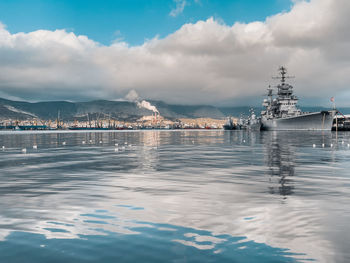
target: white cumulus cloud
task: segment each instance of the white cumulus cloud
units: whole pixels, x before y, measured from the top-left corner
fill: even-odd
[[[154,38],[139,46],[130,46],[124,42],[118,42],[105,46],[93,41],[85,36],[78,36],[73,33],[62,30],[51,31],[41,30],[28,33],[11,34],[2,24],[0,28],[0,94],[12,97],[37,100],[46,99],[68,99],[72,100],[98,98],[112,99],[123,98],[131,90],[136,90],[142,98],[158,99],[173,103],[242,104],[252,98],[259,101],[267,86],[274,83],[271,79],[279,65],[285,65],[296,78],[290,81],[295,85],[295,91],[299,97],[311,98],[318,102],[327,102],[331,96],[335,96],[337,102],[346,104],[350,97],[348,85],[350,81],[350,54],[348,50],[350,43],[350,23],[348,17],[350,10],[350,0],[312,0],[310,1],[296,1],[290,11],[274,15],[263,21],[227,25],[212,18],[191,24],[185,24],[178,30],[162,39]]]

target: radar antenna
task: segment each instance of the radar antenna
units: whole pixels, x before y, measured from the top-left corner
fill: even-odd
[[[281,79],[281,83],[284,84],[286,79],[295,78],[294,76],[286,76],[287,72],[287,69],[285,67],[281,66],[278,70],[279,70],[280,76],[272,77],[274,79]]]

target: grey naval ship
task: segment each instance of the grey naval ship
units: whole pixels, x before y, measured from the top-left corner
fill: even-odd
[[[293,93],[293,86],[286,83],[286,79],[291,77],[285,75],[288,73],[285,67],[280,67],[279,70],[280,76],[276,77],[281,81],[277,86],[277,95],[273,94],[273,90],[269,85],[267,97],[264,101],[262,105],[264,109],[261,113],[261,129],[264,130],[327,130],[331,131],[334,117],[337,112],[335,108],[332,110],[317,112],[302,112],[297,106],[298,98]]]

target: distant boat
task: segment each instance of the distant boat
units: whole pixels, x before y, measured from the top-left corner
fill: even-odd
[[[333,125],[332,130],[337,131],[350,131],[350,115],[342,115],[341,113],[341,116],[337,116],[333,121]]]
[[[246,129],[253,131],[260,131],[261,129],[261,119],[256,116],[253,109],[250,109],[250,117],[249,117],[246,125],[245,126]]]
[[[227,121],[223,126],[224,130],[235,130],[237,129],[237,125],[234,124],[232,119],[230,116],[227,120]]]
[[[303,112],[299,109],[297,107],[298,98],[293,93],[293,86],[286,83],[286,74],[287,72],[285,67],[280,67],[279,70],[280,75],[278,78],[282,81],[277,87],[277,93],[274,98],[273,90],[270,86],[268,89],[268,98],[264,100],[262,105],[265,109],[261,112],[261,128],[265,130],[331,130],[332,128],[333,119],[337,112],[335,109],[326,111],[315,112],[309,113]]]

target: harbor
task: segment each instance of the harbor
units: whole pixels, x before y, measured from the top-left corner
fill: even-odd
[[[270,85],[267,90],[267,98],[263,100],[262,107],[261,116],[257,117],[252,109],[248,119],[240,119],[235,124],[230,117],[223,127],[226,130],[245,129],[252,130],[297,131],[328,131],[333,130],[338,131],[346,131],[350,130],[350,122],[349,118],[342,114],[335,106],[333,96],[331,100],[333,103],[333,109],[316,112],[303,112],[297,107],[298,99],[293,93],[293,86],[285,82],[291,76],[287,76],[287,69],[283,66],[279,68],[279,76],[273,78],[278,79],[281,81],[276,87],[277,91],[275,94],[273,89]],[[341,118],[337,115],[341,113]]]
[[[125,122],[110,120],[101,120],[97,122],[81,122],[75,121],[71,122],[67,121],[40,121],[41,125],[37,125],[37,121],[20,121],[6,120],[0,121],[0,130],[11,130],[15,131],[28,130],[73,130],[94,130],[98,131],[109,130],[162,130],[185,129],[222,129],[225,120],[219,119],[204,118],[192,119],[181,119],[173,121],[169,120],[156,121],[150,117],[145,120],[141,120],[137,122]]]
[[[323,110],[311,112],[301,110],[298,105],[299,98],[294,93],[294,87],[286,81],[292,77],[288,76],[286,67],[281,66],[278,70],[279,75],[272,78],[281,81],[275,86],[268,85],[266,96],[263,100],[260,114],[256,114],[254,108],[249,108],[249,114],[244,117],[242,113],[238,116],[225,117],[218,107],[210,106],[204,106],[190,107],[186,110],[172,112],[175,108],[180,109],[178,105],[169,105],[165,107],[165,103],[157,102],[158,108],[148,101],[139,99],[134,101],[126,102],[97,101],[86,102],[82,108],[69,112],[66,108],[57,109],[57,118],[40,118],[36,112],[30,112],[17,107],[21,103],[3,100],[6,104],[2,104],[2,108],[7,109],[7,116],[18,115],[21,119],[4,118],[0,119],[0,130],[13,130],[17,131],[26,130],[77,130],[81,131],[88,130],[148,130],[203,129],[246,130],[254,131],[271,130],[291,130],[296,131],[300,130],[345,131],[350,131],[350,115],[346,116],[335,107],[334,97],[331,98],[333,104],[331,109],[324,108]],[[27,109],[31,107],[35,110],[35,105],[28,103],[21,104]],[[201,112],[198,117],[188,117],[196,115],[196,111]],[[74,108],[81,104],[77,103],[70,106]],[[125,106],[129,108],[129,112],[124,111]],[[96,112],[88,112],[89,108]],[[219,116],[223,117],[215,118],[210,116]],[[91,107],[86,106],[90,103]]]
[[[350,35],[350,0],[161,0],[58,0],[2,0],[0,7],[0,263],[311,263],[350,263],[350,92]]]

